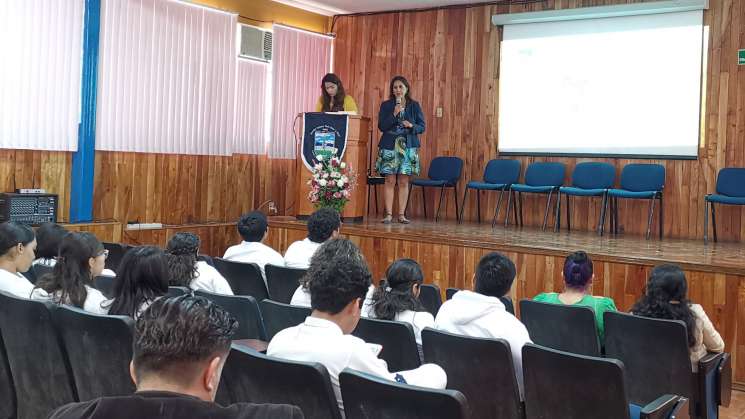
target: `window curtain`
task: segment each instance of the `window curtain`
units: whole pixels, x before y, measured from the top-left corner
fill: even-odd
[[[267,125],[265,121],[270,114],[267,101],[267,85],[269,64],[262,62],[243,59],[239,59],[237,65],[237,77],[235,129],[235,143],[232,152],[246,154],[266,154]]]
[[[77,150],[81,89],[82,48],[82,32],[84,12],[84,0],[0,0],[0,49],[2,56],[0,67],[0,148],[72,151]]]
[[[231,155],[234,141],[235,90],[236,82],[236,15],[171,0],[102,0],[96,148],[100,150],[163,153],[219,155]]]
[[[301,112],[314,111],[316,101],[321,93],[320,84],[322,77],[330,70],[332,38],[279,25],[273,25],[273,37],[272,112],[271,140],[269,146],[269,156],[275,158],[295,158],[296,148],[293,127],[297,114]]]

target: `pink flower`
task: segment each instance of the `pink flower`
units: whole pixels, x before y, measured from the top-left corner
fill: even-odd
[[[334,198],[338,199],[342,197],[342,194],[339,192],[335,192],[333,195]]]
[[[334,180],[330,180],[327,185],[329,186],[327,187],[334,187],[336,186],[336,182]]]

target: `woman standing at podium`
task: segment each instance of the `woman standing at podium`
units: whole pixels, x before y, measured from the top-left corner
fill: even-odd
[[[315,112],[352,112],[356,114],[358,111],[356,103],[352,97],[346,94],[341,81],[338,76],[332,73],[328,73],[323,78],[321,84],[322,95],[320,96],[316,105]]]
[[[382,222],[388,224],[392,222],[393,204],[396,183],[398,183],[398,201],[399,205],[398,222],[406,225],[410,222],[405,216],[409,187],[409,180],[412,175],[419,175],[420,167],[418,152],[420,145],[418,134],[424,133],[425,127],[424,117],[419,103],[412,99],[410,92],[410,84],[403,76],[396,76],[391,80],[389,92],[389,100],[383,102],[380,107],[378,122],[378,127],[382,133],[379,143],[378,157],[376,163],[376,169],[380,175],[385,177],[385,204],[386,214]]]

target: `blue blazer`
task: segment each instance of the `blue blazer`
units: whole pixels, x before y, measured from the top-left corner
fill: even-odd
[[[419,148],[420,146],[418,135],[425,131],[425,125],[424,116],[419,103],[415,101],[411,101],[407,103],[403,113],[405,117],[401,118],[393,114],[396,105],[395,100],[389,99],[381,103],[378,120],[378,127],[382,134],[378,147],[384,149],[393,149],[395,144],[395,138],[402,136],[406,136],[406,148]],[[405,128],[399,123],[403,120],[406,120],[413,124],[413,128]]]

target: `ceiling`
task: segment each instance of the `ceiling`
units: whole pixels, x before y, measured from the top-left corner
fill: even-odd
[[[339,14],[345,14],[367,12],[373,12],[397,10],[425,8],[452,5],[462,5],[483,2],[484,0],[479,1],[469,0],[273,0],[273,1],[309,11],[329,16]]]

